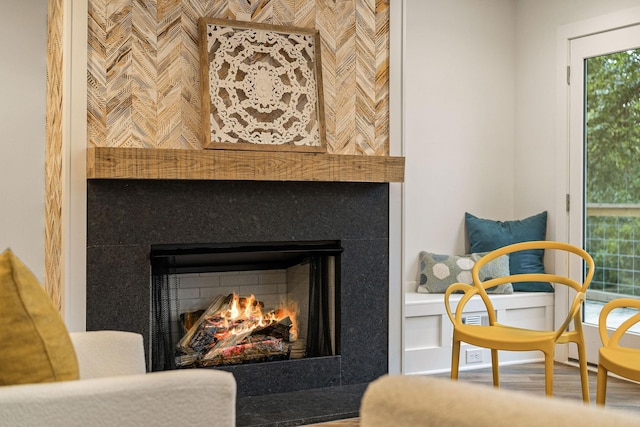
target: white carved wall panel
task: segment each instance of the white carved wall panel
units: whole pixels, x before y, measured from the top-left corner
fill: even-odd
[[[325,151],[325,145],[323,105],[319,83],[321,79],[320,59],[317,51],[319,40],[315,31],[307,29],[206,18],[200,19],[200,36],[203,138],[202,143],[205,148],[276,149],[307,151]]]

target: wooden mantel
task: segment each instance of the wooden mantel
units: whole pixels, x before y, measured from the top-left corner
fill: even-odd
[[[403,182],[405,161],[404,157],[348,155],[336,155],[321,153],[311,153],[272,151],[208,150],[127,148],[109,147],[89,147],[87,155],[87,179],[159,179],[293,181],[371,182]]]

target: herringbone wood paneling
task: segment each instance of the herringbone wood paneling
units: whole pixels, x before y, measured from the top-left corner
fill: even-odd
[[[118,146],[131,147],[142,142],[133,140],[134,117],[132,108],[134,95],[133,91],[134,65],[132,56],[132,46],[138,36],[132,32],[132,0],[109,0],[105,6],[106,10],[104,15],[106,19],[105,26],[106,86],[105,97],[107,109],[106,114],[106,141],[101,143],[107,146]]]
[[[377,155],[389,155],[389,47],[390,18],[389,9],[389,0],[376,0],[376,13],[375,54],[376,58],[375,73],[376,96],[375,101],[375,118],[373,122],[375,129],[375,149]]]
[[[175,60],[180,57],[183,47],[182,24],[183,15],[182,8],[176,7],[180,2],[159,1],[158,8],[157,65],[157,116],[158,120],[157,131],[157,147],[162,148],[171,148],[172,142],[180,141],[182,137],[182,85],[177,83],[182,82],[182,75],[184,66],[183,61]]]
[[[45,191],[46,195],[45,206],[45,289],[59,310],[63,310],[62,263],[62,138],[63,84],[63,27],[64,23],[63,8],[64,4],[63,0],[50,0],[48,4],[47,66],[46,99],[46,117],[45,174]]]
[[[199,138],[201,126],[197,23],[199,17],[205,16],[318,29],[320,33],[328,152],[334,154],[386,155],[388,151],[388,0],[89,0],[88,87],[88,128],[90,146],[202,149]]]
[[[356,106],[356,61],[355,54],[356,50],[355,19],[355,3],[350,1],[337,1],[336,6],[336,48],[335,52],[336,62],[336,86],[335,90],[336,128],[335,145],[332,152],[344,154],[354,154],[355,150],[356,126],[355,116]]]
[[[155,0],[135,0],[132,7],[131,20],[131,32],[132,36],[131,53],[132,64],[131,99],[131,111],[133,124],[132,131],[132,145],[139,146],[155,146],[149,141],[157,141],[156,131],[157,127],[157,90],[156,86],[158,70],[157,63],[157,13]]]
[[[295,14],[295,0],[273,0],[273,11],[270,23],[274,25],[290,25],[294,22]]]
[[[323,95],[325,103],[324,109],[325,115],[326,142],[329,152],[335,153],[336,127],[336,73],[337,69],[336,64],[336,29],[335,2],[330,0],[320,0],[317,2],[316,25],[321,35],[322,74],[323,84]]]
[[[356,152],[369,155],[375,155],[375,127],[372,119],[375,118],[376,98],[376,84],[375,80],[376,74],[376,47],[375,43],[376,27],[375,0],[363,0],[356,3],[355,14],[355,56],[356,101],[355,112],[356,135],[355,146]]]
[[[107,82],[106,77],[107,72],[106,59],[106,6],[101,4],[102,0],[89,0],[88,29],[88,56],[90,59],[87,64],[87,74],[88,84],[87,99],[88,116],[87,120],[88,124],[88,139],[95,145],[99,142],[106,146],[106,118],[107,114],[106,99]]]
[[[294,22],[294,26],[306,28],[314,28],[316,23],[316,10],[319,5],[323,3],[331,3],[335,4],[336,0],[295,0]]]

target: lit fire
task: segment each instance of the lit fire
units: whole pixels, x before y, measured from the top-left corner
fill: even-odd
[[[263,304],[252,295],[248,297],[239,297],[235,293],[227,296],[219,296],[199,318],[196,322],[189,326],[187,331],[178,344],[179,353],[176,359],[177,366],[187,366],[195,364],[204,366],[231,363],[238,363],[244,360],[254,360],[258,358],[276,357],[290,354],[290,344],[298,339],[298,330],[295,305],[285,306],[263,313]]]
[[[225,326],[233,336],[242,335],[246,336],[255,330],[262,329],[287,318],[291,320],[290,336],[289,341],[293,342],[297,340],[298,330],[296,319],[296,308],[291,303],[289,307],[283,307],[264,313],[262,311],[262,304],[256,300],[254,295],[247,297],[239,297],[234,293],[228,310],[220,312],[221,317],[226,321]]]

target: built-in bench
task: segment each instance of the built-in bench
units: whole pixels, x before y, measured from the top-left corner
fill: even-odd
[[[446,313],[444,305],[444,294],[429,294],[414,292],[406,292],[404,306],[404,363],[403,371],[407,374],[426,374],[450,371],[451,363],[452,325]],[[554,318],[554,293],[516,292],[512,294],[491,294],[491,299],[497,314],[498,321],[509,325],[539,329],[552,329]],[[461,349],[460,370],[474,369],[491,366],[490,351],[463,344]],[[512,364],[543,360],[542,352],[500,352],[500,364]],[[478,297],[474,297],[465,307],[466,322],[487,323],[485,306]],[[453,295],[451,300],[453,310],[461,295]],[[469,356],[477,356],[480,351],[480,357],[471,357],[467,359],[468,350],[475,351]]]

